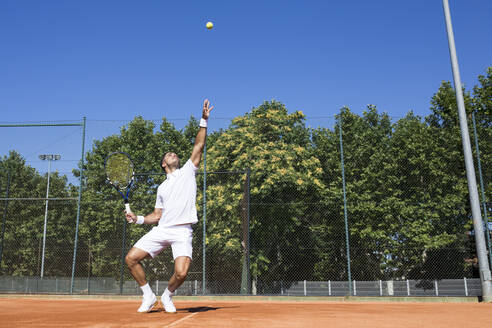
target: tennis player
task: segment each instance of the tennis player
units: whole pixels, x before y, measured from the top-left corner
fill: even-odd
[[[129,251],[125,259],[131,273],[143,292],[143,301],[137,312],[149,312],[158,305],[157,299],[146,280],[144,271],[140,261],[146,258],[153,258],[167,246],[171,246],[174,260],[174,272],[165,291],[162,295],[161,300],[166,312],[177,312],[171,298],[176,290],[185,280],[192,260],[192,225],[198,221],[196,207],[196,182],[195,175],[199,165],[206,140],[207,130],[207,124],[210,112],[213,108],[207,98],[203,104],[202,116],[190,159],[179,169],[180,160],[176,154],[172,152],[165,153],[160,164],[167,175],[166,180],[158,187],[155,207],[153,212],[145,216],[138,216],[131,212],[126,214],[127,222],[141,224],[159,224],[142,237]]]

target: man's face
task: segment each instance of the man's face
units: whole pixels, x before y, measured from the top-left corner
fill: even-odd
[[[177,169],[179,166],[179,158],[176,154],[172,152],[169,152],[165,154],[163,161],[161,164],[163,168],[168,167],[171,169]]]

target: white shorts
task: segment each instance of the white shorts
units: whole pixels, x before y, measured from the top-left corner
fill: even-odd
[[[159,254],[165,247],[171,245],[174,260],[175,258],[182,256],[186,256],[192,259],[192,233],[193,231],[191,225],[180,225],[163,228],[159,227],[155,227],[136,242],[137,243],[133,246],[149,253],[152,258]]]

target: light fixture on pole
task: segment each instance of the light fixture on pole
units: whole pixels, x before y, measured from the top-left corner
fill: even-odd
[[[61,157],[60,155],[56,154],[42,154],[44,155],[39,155],[40,160],[47,160],[48,162],[48,168],[47,189],[46,193],[45,214],[44,218],[43,239],[42,253],[41,270],[40,277],[43,278],[44,274],[44,265],[45,253],[46,237],[47,223],[48,207],[49,191],[50,181],[51,161],[55,161],[60,159]]]

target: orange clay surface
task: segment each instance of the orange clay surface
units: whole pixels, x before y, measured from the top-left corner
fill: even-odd
[[[492,327],[492,304],[480,303],[438,303],[340,302],[330,301],[302,302],[280,301],[223,301],[209,300],[185,301],[175,300],[177,313],[169,314],[161,310],[143,314],[135,312],[141,302],[136,299],[129,300],[87,299],[60,299],[0,297],[0,327],[155,327],[338,327]]]

